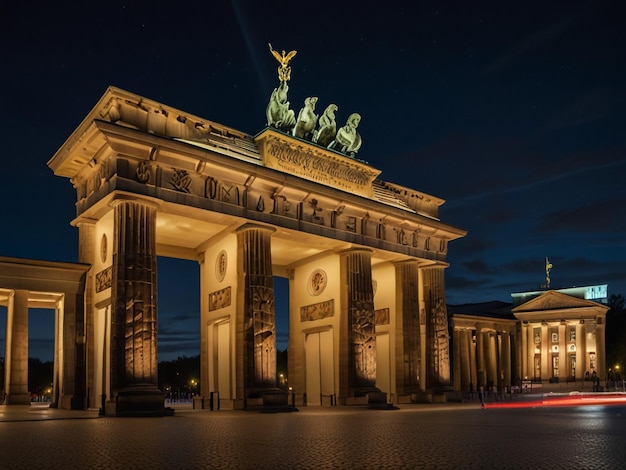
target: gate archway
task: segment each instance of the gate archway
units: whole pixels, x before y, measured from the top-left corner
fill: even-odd
[[[86,376],[90,404],[97,400],[94,390],[103,386],[108,392],[104,412],[115,415],[163,413],[163,399],[156,382],[157,312],[155,285],[158,255],[195,260],[200,264],[201,395],[219,392],[221,408],[244,408],[249,395],[276,385],[276,338],[273,275],[289,278],[289,381],[300,403],[307,386],[305,337],[312,331],[332,330],[332,361],[333,389],[339,404],[357,402],[365,392],[376,390],[377,365],[385,364],[384,379],[390,400],[428,388],[446,387],[450,383],[448,347],[438,334],[446,327],[443,273],[449,241],[465,236],[465,231],[443,223],[437,215],[442,199],[379,179],[380,171],[357,159],[272,128],[252,136],[116,88],[109,88],[89,115],[48,163],[56,175],[70,178],[77,190],[77,216],[73,223],[79,230],[79,260],[91,266],[85,297]],[[385,360],[377,360],[376,334],[385,335]],[[109,332],[110,353],[98,354],[96,346]]]

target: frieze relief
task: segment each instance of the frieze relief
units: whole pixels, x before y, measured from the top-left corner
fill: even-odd
[[[381,172],[355,160],[349,160],[333,156],[330,152],[325,152],[319,149],[295,143],[279,137],[279,135],[270,130],[261,134],[257,139],[263,160],[266,166],[313,181],[347,191],[370,197],[372,193],[372,182]]]
[[[95,274],[96,292],[97,293],[101,292],[109,288],[111,288],[112,284],[112,268],[111,266]]]
[[[384,309],[379,309],[375,310],[375,323],[377,326],[380,325],[388,325],[389,323],[389,317],[390,309],[388,308],[382,308]]]
[[[231,287],[229,286],[225,288],[214,292],[209,294],[209,311],[213,311],[221,309],[227,307],[231,305]]]
[[[334,316],[334,300],[332,299],[327,301],[300,307],[300,321],[302,322],[319,320],[325,318]]]
[[[190,193],[191,177],[187,171],[183,169],[179,169],[173,168],[173,173],[170,179],[169,183],[171,187],[177,191],[185,193]]]
[[[303,200],[291,200],[286,196],[279,194],[279,188],[271,192],[232,183],[213,176],[202,175],[198,172],[174,167],[160,165],[155,161],[118,159],[117,165],[105,160],[91,173],[91,177],[77,181],[76,186],[80,201],[87,197],[97,186],[101,187],[110,178],[109,169],[116,169],[120,178],[131,178],[137,182],[238,206],[251,210],[279,215],[319,225],[394,243],[403,246],[434,252],[445,253],[447,249],[447,241],[421,236],[421,226],[403,227],[388,223],[388,218],[380,219],[371,217],[369,213],[356,214],[354,209],[348,213],[342,201],[328,202],[321,202],[315,197]],[[375,171],[368,175],[375,175]]]
[[[138,182],[145,184],[149,181],[150,177],[150,168],[148,164],[145,160],[141,160],[143,161],[140,161],[136,171],[136,178]]]

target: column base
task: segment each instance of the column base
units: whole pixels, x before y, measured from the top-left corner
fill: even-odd
[[[30,393],[14,393],[12,394],[7,394],[5,398],[5,405],[30,405]]]
[[[174,409],[164,407],[165,394],[155,387],[151,386],[136,386],[118,390],[114,400],[109,404],[114,406],[106,406],[106,414],[121,417],[139,417],[162,416],[174,415]]]

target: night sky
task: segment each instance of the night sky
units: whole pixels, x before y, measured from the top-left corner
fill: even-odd
[[[450,243],[446,281],[448,304],[495,300],[510,301],[512,292],[539,289],[545,282],[545,257],[552,263],[552,288],[608,283],[610,294],[626,294],[626,31],[624,2],[584,1],[455,2],[415,1],[354,2],[298,1],[76,2],[70,9],[65,2],[0,1],[0,79],[2,159],[0,256],[76,262],[78,231],[69,224],[75,216],[75,192],[69,180],[54,176],[46,163],[111,85],[254,135],[266,127],[265,109],[272,90],[277,85],[276,64],[267,47],[299,51],[292,61],[289,99],[296,115],[307,96],[318,96],[318,114],[330,103],[338,104],[337,121],[340,126],[353,111],[362,114],[359,130],[364,144],[357,156],[382,171],[382,178],[447,200],[440,210],[441,221],[469,230],[466,238]],[[198,264],[159,258],[159,360],[199,354]],[[52,315],[34,311],[30,321],[30,356],[48,359],[52,352]],[[0,308],[0,354],[4,354],[4,309]],[[286,308],[285,299],[276,299],[279,312]]]

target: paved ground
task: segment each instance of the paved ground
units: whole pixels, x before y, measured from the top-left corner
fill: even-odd
[[[174,417],[152,418],[118,418],[98,417],[96,411],[64,411],[33,407],[0,407],[0,468],[13,469],[41,468],[178,469],[222,468],[235,469],[407,469],[550,468],[611,469],[624,468],[626,461],[626,406],[539,407],[507,409],[483,408],[477,402],[469,404],[419,405],[403,405],[394,410],[370,410],[352,407],[306,407],[297,412],[272,414],[240,411],[220,411],[192,410],[189,405],[174,405],[177,409]]]

